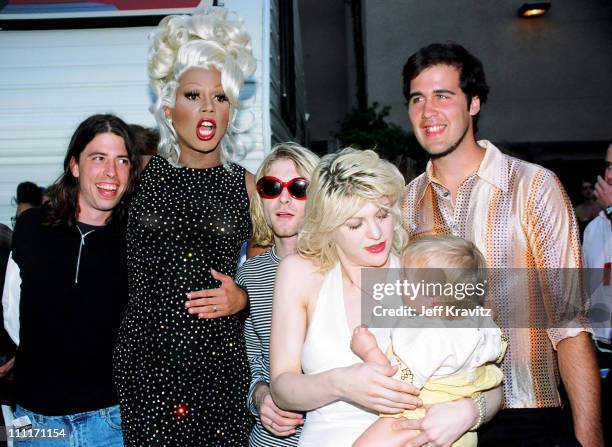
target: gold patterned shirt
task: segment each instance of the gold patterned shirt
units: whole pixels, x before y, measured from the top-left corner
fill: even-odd
[[[538,408],[560,406],[558,389],[559,377],[555,348],[558,342],[588,329],[582,312],[568,324],[552,328],[527,322],[517,322],[511,309],[522,308],[526,320],[539,311],[550,314],[561,313],[573,301],[581,309],[586,309],[585,296],[580,285],[557,273],[559,269],[576,270],[583,266],[578,230],[571,204],[558,178],[550,171],[542,167],[505,155],[490,142],[483,139],[477,143],[486,150],[478,170],[464,181],[458,190],[453,206],[449,191],[435,178],[432,163],[428,163],[426,171],[407,186],[402,210],[404,226],[411,239],[433,234],[452,234],[473,241],[484,255],[490,269],[520,269],[525,275],[526,281],[515,281],[510,293],[505,284],[490,288],[486,305],[492,308],[497,322],[509,340],[509,347],[502,365],[504,376],[504,408]],[[535,289],[542,290],[542,282],[554,298],[544,305]]]

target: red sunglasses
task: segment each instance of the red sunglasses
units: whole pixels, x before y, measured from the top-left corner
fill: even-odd
[[[263,176],[257,183],[256,188],[261,198],[266,199],[274,199],[280,196],[284,187],[285,187],[292,198],[299,200],[306,200],[306,193],[308,182],[305,178],[301,177],[294,178],[287,182],[284,182],[277,178],[272,176]]]

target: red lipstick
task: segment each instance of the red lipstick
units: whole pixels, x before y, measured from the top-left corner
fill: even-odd
[[[197,138],[203,141],[208,141],[215,137],[216,131],[216,123],[214,119],[209,118],[205,118],[198,121],[196,130],[196,134]]]
[[[383,241],[383,242],[373,245],[366,247],[365,249],[369,252],[374,254],[382,252],[385,248],[386,246],[386,241]]]

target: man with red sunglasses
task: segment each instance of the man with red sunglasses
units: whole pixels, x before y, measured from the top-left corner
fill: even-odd
[[[257,193],[251,200],[251,214],[253,226],[252,242],[258,246],[269,247],[265,252],[246,261],[237,272],[236,283],[247,290],[249,298],[250,314],[245,323],[245,335],[251,371],[251,383],[247,402],[250,410],[256,418],[256,424],[251,432],[249,445],[267,447],[296,446],[303,418],[301,413],[281,410],[273,402],[269,387],[269,347],[272,313],[272,300],[277,269],[282,258],[296,251],[298,233],[302,226],[307,196],[308,180],[318,162],[318,157],[310,151],[296,144],[287,143],[279,145],[265,158],[256,175]]]

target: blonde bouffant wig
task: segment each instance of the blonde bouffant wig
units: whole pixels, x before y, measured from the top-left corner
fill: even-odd
[[[332,268],[339,260],[334,240],[334,231],[368,203],[373,203],[391,213],[394,224],[394,236],[391,250],[399,256],[407,242],[407,234],[401,223],[401,201],[405,184],[402,175],[394,165],[382,159],[373,150],[360,150],[347,148],[338,153],[324,156],[315,171],[308,189],[308,199],[306,204],[304,225],[298,237],[298,254],[314,260],[324,272]]]
[[[175,15],[165,17],[152,34],[148,62],[148,72],[152,89],[157,96],[153,111],[160,130],[159,153],[173,164],[178,165],[180,150],[174,128],[165,113],[165,108],[173,108],[175,104],[177,81],[184,72],[191,68],[217,69],[220,73],[222,86],[230,104],[230,123],[227,131],[221,141],[221,163],[241,159],[245,155],[234,142],[232,134],[235,129],[232,123],[239,103],[239,93],[244,80],[255,72],[256,64],[252,52],[250,37],[245,28],[241,18],[220,7],[213,7],[188,15]]]

